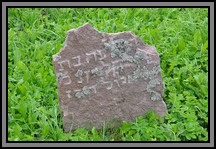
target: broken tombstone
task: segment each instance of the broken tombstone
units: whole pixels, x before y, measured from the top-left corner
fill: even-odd
[[[76,29],[68,30],[67,37],[64,46],[57,54],[53,55],[53,63],[58,84],[58,92],[60,108],[63,116],[63,126],[65,132],[76,129],[80,127],[89,128],[94,127],[98,129],[102,128],[105,123],[112,119],[114,119],[121,123],[123,121],[134,121],[137,116],[142,116],[149,110],[151,110],[162,117],[167,113],[166,105],[163,100],[164,89],[164,85],[161,74],[160,61],[159,56],[155,48],[143,43],[141,39],[131,32],[108,33],[100,32],[92,28],[90,24],[87,23]]]

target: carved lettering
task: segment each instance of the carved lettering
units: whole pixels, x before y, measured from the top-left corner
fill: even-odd
[[[96,88],[97,84],[94,85],[89,87],[90,89],[94,91],[95,95],[97,92]]]
[[[107,83],[110,85],[105,89],[109,90],[112,89],[113,83],[110,81],[106,82],[105,81],[105,85]]]
[[[105,63],[102,61],[98,61],[101,63],[102,67],[110,67],[110,64],[109,63]]]
[[[115,82],[118,86],[119,88],[120,86],[120,85],[118,81],[119,80],[115,80],[112,82]]]
[[[78,83],[82,84],[83,82],[83,78],[81,77],[79,77],[79,79],[77,83]]]
[[[116,72],[116,67],[115,66],[110,68],[109,68],[105,71],[106,77],[107,79],[109,77],[109,73],[112,72],[112,76],[114,77],[118,77],[119,76],[119,72],[117,70]]]
[[[99,60],[102,60],[106,58],[106,54],[102,52],[104,51],[105,52],[104,50],[97,50],[97,54],[100,56]]]
[[[86,53],[86,62],[89,63],[90,62],[90,58],[93,56],[95,61],[97,61],[96,51],[93,51],[89,53]]]
[[[76,63],[72,65],[75,67],[81,66],[82,65],[80,55],[77,56],[72,58],[72,59],[76,61]]]
[[[83,72],[86,74],[86,83],[89,83],[89,80],[90,70],[88,70],[86,71]]]
[[[74,92],[76,93],[77,92],[81,92],[81,89],[75,89]]]
[[[69,76],[67,71],[66,70],[63,74],[62,72],[62,76],[60,78],[60,82],[61,84],[64,79],[64,85],[68,85],[72,83],[70,76]]]
[[[71,90],[67,90],[69,91],[66,91],[67,97],[70,98],[71,98]]]
[[[66,63],[67,65],[67,67],[71,68],[70,61],[68,60],[63,60],[65,61],[61,61],[57,63],[61,66],[60,67],[59,71],[61,71],[65,70],[63,63]]]
[[[122,82],[122,84],[126,84],[127,82],[127,78],[124,76],[123,75],[120,79],[120,80],[124,80]]]
[[[136,80],[130,75],[126,76],[128,77],[128,83],[134,83]]]
[[[106,89],[108,90],[112,89],[113,84],[112,81],[104,81],[104,78],[101,78],[99,81],[99,83],[103,85],[103,84],[107,84],[106,87],[107,85]]]

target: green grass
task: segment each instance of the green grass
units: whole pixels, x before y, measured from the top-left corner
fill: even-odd
[[[204,8],[147,8],[143,9],[109,8],[104,9],[100,8],[73,8],[69,9],[63,8],[59,9],[49,8],[9,8],[8,11],[8,140],[12,141],[17,140],[27,141],[37,140],[42,141],[46,140],[63,141],[67,140],[74,141],[87,140],[114,141],[127,141],[131,140],[154,141],[204,141],[208,140],[208,10]],[[94,128],[91,130],[80,128],[73,132],[65,134],[62,130],[62,118],[58,104],[57,85],[52,62],[52,55],[57,53],[63,46],[67,31],[73,28],[76,28],[88,22],[96,29],[103,32],[113,32],[132,31],[146,43],[155,46],[160,55],[162,74],[166,86],[164,100],[168,108],[168,113],[163,120],[150,111],[145,117],[141,116],[137,118],[135,122],[128,123],[124,122],[120,127],[110,129],[104,128],[98,131]]]

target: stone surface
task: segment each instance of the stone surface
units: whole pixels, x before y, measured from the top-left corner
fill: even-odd
[[[117,120],[118,122],[127,121],[134,121],[137,116],[143,115],[150,109],[161,116],[165,116],[167,109],[162,97],[164,93],[164,86],[161,74],[160,61],[158,53],[154,47],[144,44],[141,39],[131,32],[108,33],[98,32],[87,23],[76,29],[69,30],[67,36],[64,47],[55,55],[53,55],[53,63],[58,83],[58,90],[59,102],[63,117],[64,131],[67,132],[71,129],[73,130],[79,127],[83,127],[87,128],[94,127],[98,129],[102,128],[103,124],[113,119]]]

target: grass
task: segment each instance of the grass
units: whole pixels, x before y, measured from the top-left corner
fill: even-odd
[[[142,141],[208,141],[208,8],[147,8],[143,9],[139,8],[71,8],[9,8],[8,11],[8,141],[15,141],[87,141],[131,141],[135,140]],[[168,108],[168,113],[163,120],[150,111],[146,116],[138,116],[135,122],[124,123],[119,127],[110,129],[104,128],[98,131],[94,128],[91,130],[80,128],[73,132],[65,134],[62,130],[62,117],[59,108],[58,101],[56,80],[52,63],[52,55],[58,52],[63,45],[66,35],[66,31],[80,26],[88,22],[96,29],[103,32],[113,32],[132,31],[146,43],[155,46],[160,55],[162,74],[165,84],[165,91],[164,100]]]

